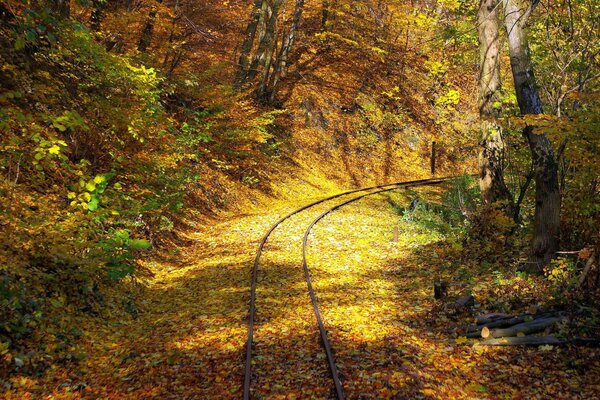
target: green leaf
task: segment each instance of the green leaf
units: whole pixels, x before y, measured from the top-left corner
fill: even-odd
[[[88,209],[89,211],[93,211],[97,210],[100,202],[98,197],[94,195],[91,199],[88,204]]]
[[[57,121],[53,121],[52,125],[57,129],[62,132],[66,131],[66,126]]]
[[[130,241],[128,245],[130,249],[135,250],[145,250],[149,249],[153,246],[152,245],[149,241],[142,239],[134,239]]]
[[[124,240],[124,241],[129,240],[129,232],[126,230],[119,230],[115,232],[115,238],[119,239]]]
[[[115,280],[119,280],[127,276],[132,274],[134,271],[134,267],[129,264],[120,263],[118,264],[109,266],[107,270],[107,274],[110,279]]]
[[[19,51],[24,49],[25,47],[25,41],[22,37],[18,37],[15,42],[14,45],[15,50]]]

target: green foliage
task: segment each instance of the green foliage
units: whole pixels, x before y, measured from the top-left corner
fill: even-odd
[[[12,343],[12,341],[21,339],[31,333],[32,329],[36,327],[39,323],[42,315],[37,301],[27,291],[25,285],[15,280],[7,275],[3,275],[0,279],[0,342]]]
[[[131,239],[129,231],[121,229],[113,232],[112,236],[108,239],[100,242],[100,246],[105,253],[109,255],[106,263],[107,267],[107,276],[113,280],[118,280],[133,274],[135,270],[135,266],[133,262],[137,257],[136,252],[150,249],[152,246],[149,241],[141,239]]]
[[[451,184],[442,196],[442,202],[450,206],[447,210],[448,214],[447,218],[452,221],[459,222],[465,221],[466,217],[465,213],[470,212],[479,206],[481,195],[479,185],[475,177],[468,175],[464,175],[452,180]]]
[[[544,269],[544,275],[549,282],[555,302],[559,304],[563,304],[568,301],[572,301],[577,280],[575,264],[571,259],[560,257],[551,261]]]

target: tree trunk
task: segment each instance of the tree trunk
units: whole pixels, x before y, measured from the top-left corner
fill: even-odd
[[[256,0],[252,11],[251,20],[246,29],[244,40],[241,47],[241,51],[238,63],[238,68],[235,79],[234,85],[237,89],[244,83],[246,79],[250,56],[261,14],[262,5],[266,0]]]
[[[141,35],[140,39],[138,43],[138,51],[145,52],[150,45],[153,34],[154,27],[158,11],[157,7],[153,5],[149,13],[143,29]],[[162,3],[162,0],[157,0],[157,3]]]
[[[262,76],[257,91],[257,96],[259,100],[266,102],[267,100],[269,90],[268,87],[268,83],[271,77],[271,68],[273,64],[275,56],[276,49],[278,40],[278,36],[276,33],[271,42],[272,47],[268,50],[264,56]]]
[[[538,270],[553,257],[559,246],[560,220],[560,199],[558,182],[557,165],[551,143],[545,134],[538,134],[534,132],[536,126],[527,126],[523,133],[528,142],[532,156],[536,183],[535,206],[534,235],[532,246],[532,258],[537,262]],[[508,35],[510,59],[517,99],[522,115],[531,114],[539,114],[543,112],[533,70],[525,28],[528,17],[539,0],[531,2],[524,0],[506,0],[505,11],[505,27]]]
[[[258,48],[254,56],[243,83],[253,80],[258,73],[259,65],[264,64],[266,57],[273,48],[278,15],[280,7],[284,0],[275,0],[272,6],[271,13],[267,23],[264,35],[260,41]]]
[[[500,0],[480,0],[477,23],[479,44],[479,61],[480,65],[479,84],[480,143],[479,159],[480,185],[484,204],[492,204],[498,201],[506,202],[505,208],[508,212],[513,202],[513,198],[504,181],[503,173],[504,149],[504,142],[501,135],[502,130],[496,119],[500,111],[501,89],[499,54],[500,43],[499,30],[499,14],[498,9]]]
[[[276,88],[280,78],[286,73],[288,54],[293,46],[303,10],[304,0],[296,0],[295,9],[293,18],[289,33],[284,36],[281,48],[276,61],[275,69],[272,83],[270,89],[270,96],[269,101],[273,103],[276,93]]]

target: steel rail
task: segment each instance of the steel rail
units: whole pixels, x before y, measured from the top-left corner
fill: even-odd
[[[373,193],[368,193],[341,204],[327,211],[320,219],[334,210],[368,195],[394,190],[396,188],[422,185],[432,181],[436,181],[445,182],[455,177],[445,177],[443,178],[433,178],[393,183],[374,186],[346,191],[309,203],[283,216],[272,225],[261,239],[257,250],[252,269],[247,339],[246,346],[244,386],[243,400],[250,400],[250,392],[252,368],[252,355],[253,341],[256,307],[256,293],[258,269],[261,255],[267,241],[274,230],[282,223],[293,216],[305,210],[328,201],[347,195],[369,190],[384,189]],[[332,355],[328,354],[328,358],[331,371],[337,375],[337,371]],[[324,328],[321,321],[320,328],[322,338],[325,338],[323,345],[328,344]],[[318,314],[318,308],[316,308],[317,319],[320,320],[320,314]],[[313,221],[309,229],[313,227],[318,221]],[[313,307],[317,305],[315,296],[313,303]],[[308,278],[307,283],[311,289],[310,280]],[[307,276],[307,267],[305,267],[305,276]],[[303,254],[305,254],[305,246],[303,246]],[[339,397],[338,391],[338,398],[342,399],[345,397]],[[314,290],[311,298],[314,297]]]
[[[327,331],[323,323],[315,292],[312,286],[307,260],[306,254],[308,239],[312,229],[319,221],[332,212],[348,204],[369,196],[408,187],[415,186],[435,185],[446,182],[452,178],[441,178],[437,179],[431,179],[424,181],[416,182],[398,183],[395,187],[379,190],[361,195],[341,203],[325,211],[312,221],[304,233],[302,252],[304,273],[315,316],[317,320],[318,327],[321,335],[322,343],[326,353],[330,371],[334,382],[336,394],[338,400],[345,400],[345,395],[333,354],[333,350],[327,336]]]

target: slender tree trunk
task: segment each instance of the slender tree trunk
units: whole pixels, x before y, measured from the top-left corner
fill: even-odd
[[[273,77],[273,81],[270,90],[270,96],[269,101],[273,103],[276,93],[276,88],[280,78],[287,72],[287,61],[289,53],[293,46],[295,40],[296,34],[302,15],[304,4],[304,0],[296,0],[295,9],[293,18],[289,33],[283,37],[281,49],[277,58]]]
[[[152,39],[156,17],[158,12],[158,8],[153,5],[149,13],[140,37],[138,44],[138,51],[145,52],[150,45]],[[158,4],[162,3],[162,0],[156,0]]]
[[[239,88],[246,80],[250,58],[250,54],[252,49],[261,15],[262,4],[267,2],[264,0],[256,0],[252,12],[251,19],[246,29],[244,40],[241,47],[241,51],[238,63],[238,67],[234,83],[235,88]]]
[[[268,94],[269,90],[268,88],[268,84],[272,75],[271,72],[271,68],[273,64],[276,60],[276,54],[278,37],[277,33],[272,42],[272,47],[265,55],[263,69],[262,73],[262,77],[257,90],[257,97],[262,101],[267,101]]]
[[[534,132],[536,126],[527,126],[523,133],[528,142],[531,151],[536,183],[535,206],[534,235],[532,246],[532,256],[540,266],[549,261],[558,249],[560,229],[560,199],[558,182],[557,165],[551,143],[545,135]],[[505,27],[508,35],[511,66],[518,103],[522,114],[541,114],[543,110],[535,79],[525,27],[529,15],[539,0],[506,0],[505,9]]]
[[[501,87],[499,53],[500,46],[499,27],[500,23],[498,8],[501,0],[480,0],[477,23],[479,44],[479,61],[480,65],[479,84],[480,145],[479,158],[480,184],[483,201],[488,205],[502,200],[507,203],[504,208],[510,213],[513,201],[512,195],[505,184],[503,174],[504,148],[504,142],[501,134],[502,130],[496,119],[500,109],[499,103],[501,99]]]
[[[271,14],[268,20],[263,38],[260,42],[246,75],[245,81],[242,83],[253,80],[258,73],[258,69],[259,65],[264,64],[268,55],[273,49],[276,28],[279,9],[284,0],[275,0],[272,6]]]

